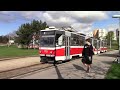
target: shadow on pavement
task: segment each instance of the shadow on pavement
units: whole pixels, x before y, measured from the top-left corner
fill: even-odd
[[[82,67],[74,64],[73,65],[76,69],[85,71],[86,70]]]
[[[56,72],[58,76],[58,79],[64,79],[61,74],[57,66],[58,65],[53,66],[55,67]]]
[[[118,53],[114,54],[102,54],[98,56],[101,56],[112,57],[117,57],[118,55]]]
[[[108,64],[112,64],[114,62],[112,61],[102,61],[102,63]]]

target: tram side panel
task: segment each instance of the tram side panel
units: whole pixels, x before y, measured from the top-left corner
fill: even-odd
[[[76,56],[77,56],[81,57],[82,55],[83,48],[85,43],[85,37],[83,36],[78,35],[74,34],[71,34],[71,40],[70,53],[71,57]]]

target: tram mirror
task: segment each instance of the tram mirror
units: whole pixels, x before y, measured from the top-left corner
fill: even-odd
[[[56,43],[56,46],[58,46],[58,43]]]

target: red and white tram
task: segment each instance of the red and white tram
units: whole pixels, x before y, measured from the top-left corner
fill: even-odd
[[[105,40],[101,40],[100,43],[100,52],[106,52],[107,50],[107,41]]]
[[[39,61],[43,62],[56,61],[61,61],[59,62],[72,59],[72,57],[77,56],[81,57],[82,55],[83,45],[84,47],[85,41],[85,35],[83,34],[79,34],[75,32],[67,31],[67,30],[52,28],[51,28],[44,30],[40,30],[40,41],[39,52],[41,60]]]
[[[89,41],[93,46],[94,54],[99,54],[103,52],[106,52],[107,50],[107,41],[105,40],[99,40],[92,37],[91,37],[87,39],[89,40]]]
[[[78,56],[81,57],[82,55],[82,51],[85,43],[85,39],[86,35],[71,31],[62,29],[57,29],[53,27],[49,27],[51,28],[48,28],[44,30],[40,30],[40,39],[39,52],[41,60],[39,61],[44,62],[54,61],[61,62],[67,60],[69,60],[73,58],[74,56]],[[99,54],[101,52],[106,52],[107,50],[107,44],[105,40],[99,40],[92,37],[91,37],[87,39],[89,40],[89,41],[93,46],[94,54]]]
[[[99,54],[100,53],[98,44],[98,40],[92,37],[90,37],[87,39],[93,46],[94,55],[95,54]]]

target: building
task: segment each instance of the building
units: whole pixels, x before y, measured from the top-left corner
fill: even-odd
[[[106,38],[105,37],[107,34],[108,33],[106,29],[97,29],[93,31],[93,36],[94,38],[98,38],[102,40]]]
[[[9,40],[9,42],[10,46],[12,44],[14,44],[14,40]]]
[[[92,37],[93,37],[93,32],[90,32],[86,34],[87,36]]]
[[[98,36],[99,30],[97,29],[93,31],[93,36],[94,38],[98,38]]]
[[[99,34],[98,35],[100,39],[105,39],[105,38],[107,34],[108,33],[106,29],[99,29]]]

